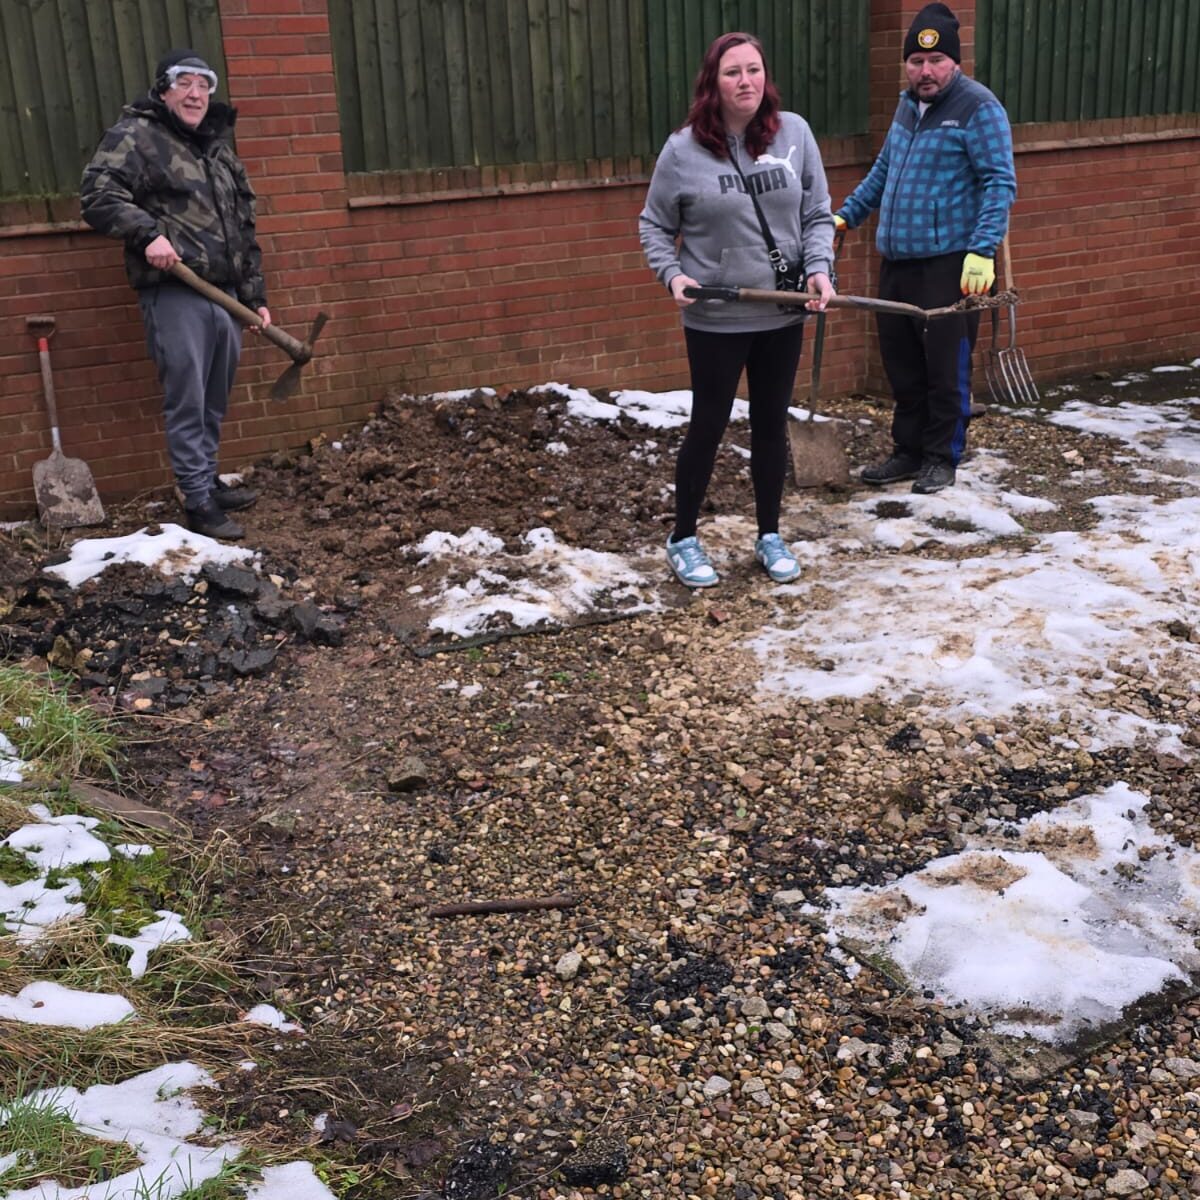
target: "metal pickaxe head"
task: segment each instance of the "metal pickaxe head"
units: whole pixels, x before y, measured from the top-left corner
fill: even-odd
[[[303,343],[289,337],[287,343],[277,340],[276,344],[287,351],[293,360],[292,364],[280,375],[273,386],[270,394],[273,400],[282,401],[291,397],[299,388],[302,368],[313,358],[313,347],[328,319],[326,312],[319,312],[314,320],[308,335]],[[269,326],[267,330],[268,336],[273,326]]]

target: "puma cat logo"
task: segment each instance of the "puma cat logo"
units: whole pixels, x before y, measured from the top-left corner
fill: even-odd
[[[756,160],[756,164],[776,164],[786,169],[791,175],[793,179],[797,178],[795,169],[791,162],[791,159],[797,147],[793,144],[789,149],[786,158],[781,158],[765,153],[759,156]]]

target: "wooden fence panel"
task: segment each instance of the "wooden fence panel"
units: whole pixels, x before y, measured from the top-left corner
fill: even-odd
[[[1200,0],[978,0],[976,34],[977,77],[998,95],[1014,123],[1085,120],[1190,113],[1197,111],[1200,64]]]
[[[149,89],[154,64],[170,47],[191,47],[203,54],[226,85],[217,0],[5,0],[0,6],[0,198],[66,196],[77,192],[81,172],[105,128],[118,118],[122,105]]]
[[[819,134],[854,134],[867,130],[869,0],[676,0],[347,0],[329,7],[347,171],[362,172],[563,162],[651,156],[686,115],[695,75],[705,48],[720,32],[741,29],[760,36],[785,106],[805,114]]]

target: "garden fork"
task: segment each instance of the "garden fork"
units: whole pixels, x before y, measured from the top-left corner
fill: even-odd
[[[1007,345],[999,346],[999,308],[991,309],[992,341],[984,356],[985,378],[993,401],[1012,405],[1029,404],[1037,405],[1040,401],[1040,395],[1032,376],[1024,353],[1016,344],[1015,302],[1007,307],[1008,335]],[[1011,257],[1007,233],[1002,244],[1005,291],[1013,292]]]

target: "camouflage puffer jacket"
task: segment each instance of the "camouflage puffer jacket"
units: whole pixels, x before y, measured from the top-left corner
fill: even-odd
[[[158,96],[152,93],[126,106],[119,121],[106,132],[84,173],[81,186],[82,217],[100,233],[125,241],[125,267],[132,286],[143,289],[166,281],[170,276],[149,266],[144,256],[145,247],[160,234],[167,237],[183,261],[199,275],[216,285],[233,285],[241,302],[256,308],[266,304],[260,249],[255,236],[255,196],[242,165],[227,139],[236,119],[236,109],[214,102],[195,131],[178,121]]]

